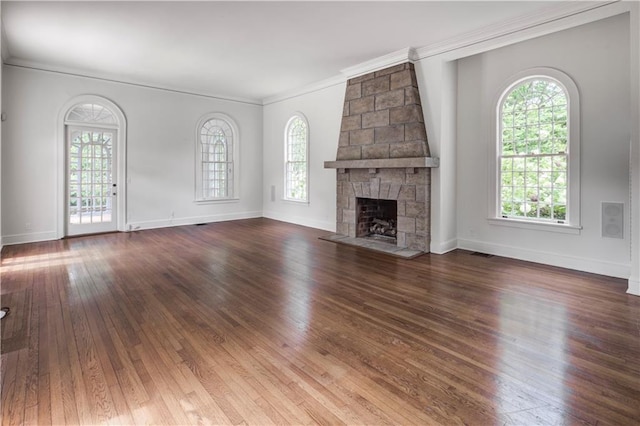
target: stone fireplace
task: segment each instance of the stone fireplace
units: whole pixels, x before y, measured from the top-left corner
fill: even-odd
[[[339,143],[336,161],[325,161],[325,168],[337,168],[337,195],[336,234],[353,238],[370,237],[371,224],[367,221],[361,222],[363,209],[369,214],[372,210],[386,217],[378,217],[378,221],[386,222],[395,221],[395,238],[386,240],[399,248],[405,248],[418,252],[428,252],[430,243],[430,168],[439,166],[437,158],[430,157],[423,114],[416,76],[413,63],[408,62],[350,79],[347,83]],[[364,209],[363,199],[371,200]]]

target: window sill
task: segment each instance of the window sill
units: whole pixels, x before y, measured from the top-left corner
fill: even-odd
[[[286,203],[288,203],[300,205],[308,205],[311,203],[307,200],[299,200],[283,198],[282,201]]]
[[[241,200],[238,198],[226,198],[222,199],[198,199],[193,202],[199,205],[213,204],[234,203],[238,202]]]
[[[493,225],[503,226],[517,228],[553,232],[578,235],[580,234],[582,227],[568,224],[537,222],[507,218],[488,218],[489,223]]]

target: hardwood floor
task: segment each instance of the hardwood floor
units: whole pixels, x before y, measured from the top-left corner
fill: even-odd
[[[640,421],[640,297],[625,295],[626,281],[495,257],[486,258],[463,251],[404,260],[317,239],[326,232],[263,219],[77,238],[3,248],[0,303],[13,309],[2,321],[2,424],[422,424],[520,425],[595,424],[638,425]]]

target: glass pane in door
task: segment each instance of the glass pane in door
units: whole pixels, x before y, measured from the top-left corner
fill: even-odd
[[[69,225],[107,223],[112,221],[113,211],[112,185],[113,181],[113,131],[92,129],[80,130],[74,129],[71,133],[69,151],[68,204]]]

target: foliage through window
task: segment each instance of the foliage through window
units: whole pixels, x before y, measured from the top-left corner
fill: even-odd
[[[233,169],[234,165],[233,160],[233,139],[234,135],[231,126],[227,121],[217,118],[207,120],[200,128],[200,155],[201,179],[200,198],[204,200],[211,199],[223,199],[233,197]]]
[[[288,122],[285,133],[285,193],[285,198],[289,200],[304,201],[308,201],[308,126],[306,120],[299,115],[295,115]]]
[[[499,213],[501,217],[565,223],[568,209],[569,133],[569,107],[567,94],[559,82],[547,77],[534,77],[520,82],[511,88],[502,98],[499,111]]]

